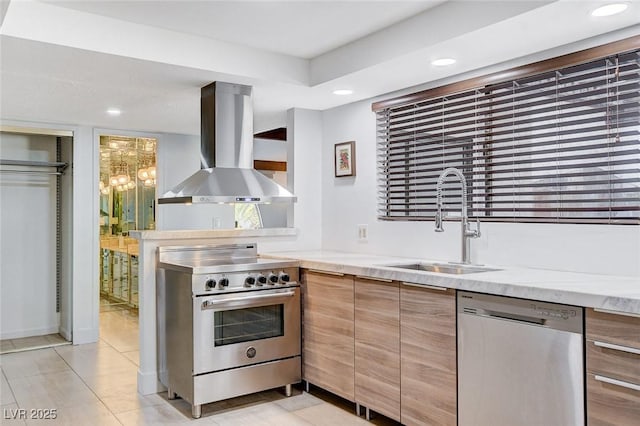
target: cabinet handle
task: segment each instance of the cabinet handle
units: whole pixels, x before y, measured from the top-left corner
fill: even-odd
[[[640,318],[640,314],[638,314],[627,312],[622,312],[599,308],[593,308],[594,311],[597,312],[612,314],[617,315],[627,316],[631,317]]]
[[[446,291],[449,289],[445,287],[444,287],[428,285],[424,284],[411,283],[407,282],[402,282],[402,284],[407,286],[420,288],[427,289],[442,291]]]
[[[339,276],[341,277],[345,275],[346,274],[335,272],[327,271],[323,271],[312,269],[307,269],[308,272],[310,272],[328,275]]]
[[[361,276],[359,275],[355,277],[357,278],[367,280],[375,281],[386,282],[390,283],[394,281],[390,279],[379,278],[375,277]]]
[[[634,354],[640,355],[640,349],[624,346],[613,344],[597,341],[593,341],[594,345],[599,347],[616,350]]]
[[[640,391],[640,385],[635,384],[607,377],[606,376],[594,375],[594,379],[598,381],[618,386],[637,391]]]

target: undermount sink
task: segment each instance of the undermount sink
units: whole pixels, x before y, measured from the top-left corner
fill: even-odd
[[[421,263],[389,265],[384,265],[388,267],[421,271],[458,275],[463,274],[486,272],[495,271],[500,271],[500,269],[491,268],[477,265],[471,265],[448,263],[435,263],[421,262]]]

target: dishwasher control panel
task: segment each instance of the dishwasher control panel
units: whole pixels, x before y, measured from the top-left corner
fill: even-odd
[[[572,332],[582,333],[583,321],[583,308],[574,306],[563,305],[542,301],[538,301],[462,291],[458,291],[458,314],[473,315],[507,321],[517,322],[530,325],[557,329]]]
[[[549,307],[545,305],[531,304],[531,308],[535,315],[543,317],[556,318],[565,320],[576,317],[578,313],[578,308],[557,308]]]

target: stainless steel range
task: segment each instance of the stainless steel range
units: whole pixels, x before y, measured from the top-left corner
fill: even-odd
[[[201,405],[284,385],[287,396],[291,395],[291,384],[301,381],[300,291],[297,262],[257,258],[257,243],[234,245],[176,247],[160,247],[157,282],[158,365],[160,381],[168,388],[169,399],[175,398],[176,394],[191,403],[193,418],[201,417]]]

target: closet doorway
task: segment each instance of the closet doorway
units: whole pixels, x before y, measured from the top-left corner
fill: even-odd
[[[72,225],[73,179],[72,174],[73,132],[67,131],[22,128],[3,126],[0,131],[0,346],[1,353],[7,353],[71,343],[72,335],[72,277]]]

